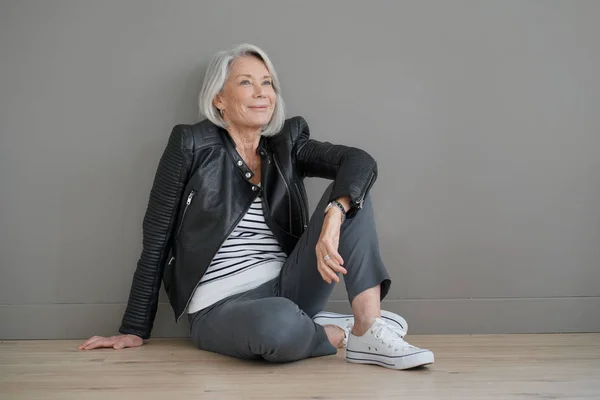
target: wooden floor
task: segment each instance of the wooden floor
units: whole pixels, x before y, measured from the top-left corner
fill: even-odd
[[[186,339],[153,339],[145,346],[133,349],[80,351],[75,348],[82,341],[0,341],[0,399],[91,399],[166,400],[205,399],[462,399],[600,399],[600,334],[556,334],[552,335],[472,335],[409,336],[412,344],[433,349],[437,362],[430,367],[407,371],[394,371],[375,366],[368,366],[346,363],[341,352],[336,355],[281,365],[242,361],[198,350]]]

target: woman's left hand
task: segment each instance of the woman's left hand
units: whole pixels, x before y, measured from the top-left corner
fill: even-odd
[[[317,243],[316,248],[317,264],[318,270],[324,280],[328,283],[339,282],[338,271],[346,275],[347,271],[343,266],[344,261],[338,252],[341,225],[342,221],[342,212],[338,209],[332,208],[326,214],[324,220],[321,234]]]

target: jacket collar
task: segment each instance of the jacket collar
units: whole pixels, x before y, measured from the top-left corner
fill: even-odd
[[[217,127],[219,133],[223,140],[226,149],[230,155],[235,165],[241,172],[246,179],[250,180],[255,174],[247,165],[236,149],[236,146],[234,141],[227,130],[221,127]],[[257,153],[264,159],[267,155],[267,137],[261,136],[257,150]]]

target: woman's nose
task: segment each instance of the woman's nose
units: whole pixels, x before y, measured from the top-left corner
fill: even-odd
[[[260,85],[255,85],[254,93],[255,97],[263,97],[263,87]]]

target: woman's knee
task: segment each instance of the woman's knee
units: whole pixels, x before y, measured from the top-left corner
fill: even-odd
[[[303,358],[308,346],[312,339],[311,330],[314,331],[314,325],[309,317],[294,303],[290,300],[285,298],[272,298],[267,307],[268,312],[262,313],[256,322],[256,330],[255,334],[261,346],[261,355],[265,360],[273,362],[283,362],[294,361]]]

